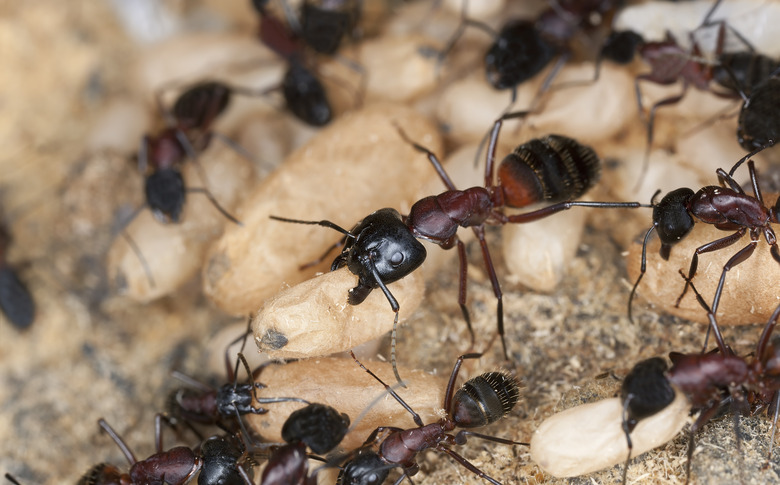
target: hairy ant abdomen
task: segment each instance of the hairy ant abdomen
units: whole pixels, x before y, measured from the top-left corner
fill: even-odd
[[[504,158],[498,169],[499,184],[502,188],[505,205],[512,207],[521,208],[537,202],[558,202],[578,198],[584,194],[599,178],[600,160],[597,154],[590,147],[583,145],[571,138],[559,135],[551,135],[532,140],[517,147],[513,153]]]
[[[284,440],[289,443],[302,442],[317,454],[324,454],[336,447],[343,439],[349,427],[350,420],[347,414],[339,412],[330,406],[318,403],[311,403],[305,407],[292,412],[284,424],[281,432]]]
[[[454,395],[451,415],[457,426],[465,428],[482,427],[497,421],[507,415],[517,403],[519,398],[519,387],[517,381],[507,374],[500,372],[488,372],[468,380]]]
[[[176,169],[167,168],[157,170],[146,177],[145,188],[146,200],[156,219],[164,222],[171,221],[175,223],[179,222],[185,201],[185,197],[186,191],[184,182],[181,172]]]
[[[488,82],[496,89],[509,89],[530,79],[540,72],[552,59],[556,54],[556,48],[542,38],[532,22],[526,21],[514,21],[505,25],[498,34],[495,42],[485,55],[486,73]]]
[[[118,485],[122,483],[121,480],[122,474],[118,468],[112,465],[104,463],[101,463],[93,467],[82,476],[77,483],[77,485]]]
[[[313,126],[323,126],[329,123],[333,115],[324,86],[311,71],[296,61],[292,60],[283,80],[282,87],[284,98],[289,109],[300,119]]]
[[[218,437],[214,437],[205,441],[200,447],[203,463],[198,479],[198,485],[216,484],[219,485],[245,485],[245,481],[236,465],[241,458],[243,454],[242,450],[225,439]],[[244,468],[251,479],[253,474],[251,466]]]

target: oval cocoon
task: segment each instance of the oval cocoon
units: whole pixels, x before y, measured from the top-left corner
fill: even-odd
[[[357,277],[345,267],[323,274],[285,290],[269,300],[253,319],[252,324],[256,344],[261,352],[267,352],[271,358],[298,358],[315,357],[348,350],[370,340],[377,338],[392,330],[394,314],[387,299],[380,289],[375,289],[360,305],[351,305],[347,303],[348,290],[357,284]],[[400,305],[399,318],[409,315],[420,305],[424,291],[424,282],[415,272],[408,276],[387,286]]]
[[[611,398],[567,409],[546,419],[533,434],[530,447],[531,459],[547,473],[556,477],[573,477],[593,472],[625,462],[628,452],[627,442],[622,427],[623,404],[619,398]],[[682,393],[677,390],[675,400],[659,413],[640,421],[630,436],[633,444],[632,458],[670,441],[676,436],[688,421],[690,405]]]

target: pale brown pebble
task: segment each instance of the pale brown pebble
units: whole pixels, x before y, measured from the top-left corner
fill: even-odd
[[[148,209],[142,211],[125,230],[138,247],[152,274],[153,282],[149,280],[141,261],[126,240],[118,235],[109,251],[107,264],[109,276],[119,292],[137,301],[145,302],[159,298],[175,290],[197,273],[202,266],[205,253],[212,241],[220,235],[225,224],[233,224],[220,213],[203,194],[187,194],[181,222],[164,224],[156,220]],[[210,148],[199,156],[199,161],[206,173],[209,189],[221,206],[240,220],[241,216],[233,210],[254,183],[254,170],[251,163],[229,147],[215,140]],[[183,166],[183,177],[187,188],[205,187],[195,166],[190,161]]]
[[[275,359],[315,357],[348,350],[367,341],[380,337],[392,330],[394,314],[387,299],[380,289],[375,289],[360,305],[347,304],[348,291],[357,285],[357,277],[344,267],[338,270],[320,275],[282,291],[266,302],[253,319],[252,327],[258,349]],[[387,286],[400,305],[399,320],[409,316],[421,303],[424,291],[424,284],[420,276],[413,274]]]
[[[404,428],[416,427],[410,413],[403,408],[393,397],[386,393],[382,385],[370,376],[351,359],[324,357],[268,366],[256,379],[267,387],[258,390],[259,397],[295,397],[329,405],[348,415],[353,426],[360,413],[368,409],[364,417],[344,439],[340,446],[344,449],[350,450],[360,446],[374,429],[380,426],[392,426]],[[426,424],[439,419],[446,388],[446,377],[429,374],[423,371],[399,367],[399,371],[408,388],[395,386],[394,390],[417,412]],[[291,412],[304,406],[298,402],[283,402],[264,406],[270,410],[267,414],[244,416],[250,426],[268,441],[281,441],[281,427]],[[392,368],[388,362],[362,362],[389,385],[395,383]],[[378,401],[369,409],[368,408],[377,397]]]
[[[441,140],[433,124],[406,107],[382,103],[374,105],[340,118],[291,155],[280,168],[265,180],[245,202],[240,211],[245,226],[229,228],[210,250],[204,270],[204,291],[221,309],[234,314],[244,314],[257,309],[284,285],[294,285],[329,267],[335,253],[317,266],[301,271],[299,267],[322,256],[323,251],[342,237],[338,232],[324,227],[286,223],[269,219],[269,215],[308,220],[330,220],[348,230],[369,213],[384,207],[396,207],[404,214],[413,203],[422,180],[434,171],[424,157],[401,138],[394,124],[402,127],[411,138],[437,152],[442,152]]]
[[[634,316],[643,299],[649,300],[661,310],[679,317],[702,323],[708,323],[707,314],[697,301],[690,288],[678,307],[674,305],[686,283],[677,271],[681,270],[687,275],[695,248],[735,232],[719,230],[710,224],[696,223],[692,232],[673,247],[668,261],[663,260],[659,254],[660,242],[657,236],[653,237],[647,247],[647,270],[637,290],[637,298],[634,302]],[[754,253],[747,259],[727,272],[724,286],[717,314],[718,324],[723,325],[737,325],[765,323],[780,301],[780,264],[771,257],[769,246],[761,235]],[[730,247],[699,255],[698,270],[692,281],[707,303],[711,305],[724,265],[730,258],[749,243],[750,239],[747,235]],[[638,237],[628,250],[627,269],[632,284],[639,275],[641,262],[642,240]],[[765,201],[776,201],[776,195],[764,194]],[[780,226],[773,224],[775,232],[780,231]]]
[[[628,452],[627,442],[622,427],[623,404],[619,398],[610,398],[568,409],[546,419],[533,434],[530,445],[531,459],[547,473],[556,477],[574,477],[590,473],[625,462]],[[672,440],[689,421],[690,404],[682,392],[676,392],[676,399],[660,412],[640,421],[630,435],[633,445],[632,458]]]

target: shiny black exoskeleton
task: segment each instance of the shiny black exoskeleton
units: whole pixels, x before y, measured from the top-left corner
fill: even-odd
[[[233,437],[215,437],[210,438],[200,445],[200,454],[203,462],[198,479],[198,485],[239,485],[254,484],[253,477],[255,464],[244,452],[238,440]]]
[[[672,246],[690,233],[694,225],[694,218],[722,230],[735,232],[729,235],[698,247],[693,254],[684,289],[677,301],[678,306],[697,271],[699,254],[715,251],[733,245],[748,233],[751,241],[724,265],[711,307],[713,313],[717,313],[718,305],[728,271],[751,256],[762,233],[769,246],[773,258],[780,264],[780,250],[771,223],[779,223],[780,198],[773,208],[765,204],[759,188],[754,163],[751,159],[748,163],[753,195],[747,195],[733,177],[735,170],[766,146],[752,152],[737,162],[728,174],[722,169],[716,170],[721,186],[705,186],[694,193],[692,189],[683,188],[670,192],[658,204],[654,204],[653,225],[646,233],[643,244],[640,274],[632,289],[628,303],[628,315],[632,317],[631,306],[636,290],[646,271],[646,249],[648,241],[653,231],[658,231],[662,243],[660,255],[667,260]]]
[[[452,450],[451,446],[465,444],[469,436],[509,445],[528,444],[463,430],[454,435],[448,433],[457,428],[472,428],[484,426],[502,418],[513,409],[519,398],[519,385],[513,377],[500,372],[490,372],[469,380],[455,393],[455,381],[464,358],[479,358],[482,354],[468,354],[460,356],[454,366],[448,384],[443,406],[448,414],[435,423],[424,425],[421,419],[395,391],[361,363],[352,355],[356,362],[374,378],[406,409],[411,413],[417,428],[403,429],[392,427],[378,427],[345,464],[338,478],[338,485],[377,485],[383,482],[391,468],[403,467],[403,475],[396,483],[417,473],[419,467],[416,461],[417,454],[428,449],[434,449],[448,455],[470,471],[496,485],[501,484]]]
[[[718,56],[718,62],[713,68],[713,80],[736,95],[743,93],[747,96],[751,96],[753,89],[773,75],[780,67],[780,62],[772,58],[753,51],[744,51],[740,52],[727,52]]]
[[[292,413],[285,422],[282,429],[282,436],[287,444],[275,450],[269,458],[268,463],[261,477],[261,485],[317,485],[316,471],[310,476],[308,472],[308,457],[306,451],[307,447],[318,454],[325,454],[334,449],[341,441],[348,430],[350,422],[349,417],[329,406],[317,403],[312,403]]]
[[[741,146],[747,150],[753,150],[780,142],[780,77],[773,76],[753,87],[750,97],[744,102],[739,115],[737,137]]]
[[[554,45],[543,39],[533,22],[527,21],[513,21],[505,25],[498,34],[495,41],[485,55],[486,76],[489,83],[496,89],[510,89],[530,79],[543,70],[557,54],[557,50]]]
[[[308,46],[320,54],[333,55],[337,52],[344,38],[354,31],[359,17],[362,0],[322,0],[317,2],[303,1],[300,12],[301,36]]]

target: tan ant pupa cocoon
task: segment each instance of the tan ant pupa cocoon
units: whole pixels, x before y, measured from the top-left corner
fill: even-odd
[[[348,229],[372,212],[384,207],[397,207],[403,212],[416,200],[418,188],[426,178],[436,176],[431,167],[398,133],[395,123],[433,150],[442,150],[441,139],[434,125],[410,109],[396,104],[377,104],[341,117],[288,157],[282,165],[263,182],[245,202],[239,212],[244,226],[228,228],[223,236],[210,250],[204,270],[204,290],[223,310],[237,314],[255,311],[284,284],[294,285],[309,278],[319,271],[326,271],[337,254],[333,252],[320,264],[301,271],[300,266],[320,258],[325,250],[342,237],[339,233],[324,227],[285,223],[269,219],[271,215],[302,219],[330,220]]]
[[[372,378],[351,359],[324,357],[265,367],[256,380],[267,387],[258,390],[259,397],[289,396],[329,405],[349,415],[353,425],[361,413],[368,409],[365,415],[341,443],[341,447],[348,450],[360,446],[372,431],[379,426],[393,426],[410,429],[415,426],[410,414],[388,394],[380,396],[384,392],[381,387],[372,385]],[[399,372],[403,377],[408,388],[395,386],[394,390],[419,414],[424,422],[433,422],[439,419],[441,406],[446,388],[446,377],[429,374],[423,371],[400,367]],[[273,407],[267,414],[247,415],[243,418],[268,441],[281,441],[281,427],[291,412],[304,405],[294,402],[273,403]],[[395,382],[391,366],[386,362],[373,361],[369,363],[373,372],[388,382]]]
[[[628,452],[627,442],[622,426],[623,403],[616,397],[582,405],[560,412],[546,419],[533,434],[530,447],[531,459],[547,473],[556,477],[573,477],[590,473],[625,462]],[[674,401],[661,411],[640,421],[630,435],[633,443],[632,456],[637,456],[669,441],[675,437],[689,420],[690,405],[682,392],[677,392]]]
[[[376,289],[359,305],[349,305],[347,299],[349,290],[357,285],[357,277],[344,267],[338,270],[320,275],[282,291],[267,301],[254,318],[252,324],[256,344],[261,352],[267,352],[271,358],[301,358],[321,356],[344,351],[381,336],[392,330],[394,314],[387,299],[380,289]],[[387,286],[400,305],[400,319],[409,316],[421,303],[424,291],[424,282],[415,272]]]
[[[647,270],[637,289],[637,294],[654,304],[659,309],[682,318],[702,323],[708,323],[708,316],[697,301],[693,292],[689,289],[677,308],[674,304],[686,285],[678,270],[687,273],[696,248],[726,236],[734,232],[719,230],[711,224],[697,223],[690,234],[672,247],[668,261],[663,260],[659,253],[660,240],[654,234],[647,247]],[[757,243],[754,254],[727,272],[719,306],[717,312],[718,322],[722,325],[740,325],[766,322],[780,301],[780,265],[774,260],[762,235]],[[728,260],[749,243],[750,238],[746,236],[731,246],[700,255],[696,274],[692,281],[709,305],[716,291],[724,265]],[[629,249],[627,268],[630,281],[635,281],[640,272],[642,240],[637,238]],[[777,200],[777,194],[762,194],[767,203]]]
[[[213,240],[220,235],[225,224],[234,225],[219,212],[203,194],[187,193],[182,222],[164,224],[154,218],[150,210],[146,207],[130,225],[124,230],[140,252],[140,257],[122,235],[117,235],[108,254],[108,274],[120,293],[138,301],[150,301],[170,293],[194,276],[202,266],[206,251]],[[207,187],[221,206],[231,213],[239,201],[250,188],[255,179],[252,164],[231,148],[217,142],[199,156],[199,162],[206,173],[208,185],[203,184],[195,165],[188,161],[183,167],[183,177],[187,188]],[[144,260],[150,273],[144,268]]]

